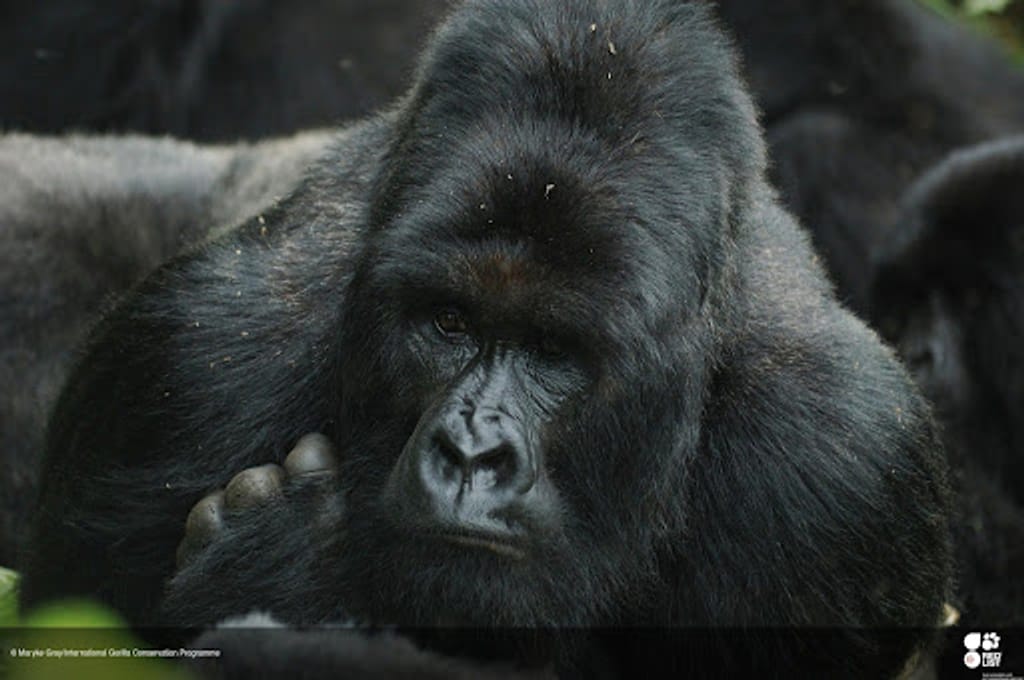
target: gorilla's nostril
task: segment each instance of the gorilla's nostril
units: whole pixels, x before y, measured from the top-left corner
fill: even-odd
[[[492,486],[503,483],[515,475],[517,467],[517,454],[510,445],[503,444],[490,451],[481,454],[474,459],[473,464],[474,470],[484,475],[488,486]]]
[[[432,439],[432,447],[436,453],[436,461],[440,472],[445,481],[451,482],[462,475],[462,469],[464,465],[464,457],[455,445],[451,443],[447,437],[442,434],[436,434]]]

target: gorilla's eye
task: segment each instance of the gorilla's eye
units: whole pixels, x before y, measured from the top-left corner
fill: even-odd
[[[447,337],[456,337],[466,335],[469,331],[469,325],[465,317],[462,313],[454,309],[449,308],[439,311],[434,319],[434,325],[441,334]]]

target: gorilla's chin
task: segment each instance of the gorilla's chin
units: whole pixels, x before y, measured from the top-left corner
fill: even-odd
[[[392,520],[380,516],[375,520],[356,519],[349,533],[349,552],[360,551],[347,567],[343,579],[353,584],[353,597],[346,600],[357,617],[415,628],[437,626],[546,628],[593,624],[589,607],[600,599],[590,592],[589,582],[582,570],[568,558],[566,549],[541,540],[511,542],[482,536],[429,534],[397,526]],[[567,577],[578,587],[570,592],[563,587]]]

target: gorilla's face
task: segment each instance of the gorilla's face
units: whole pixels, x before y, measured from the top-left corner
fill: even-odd
[[[680,452],[689,450],[678,425],[698,422],[705,328],[697,313],[701,292],[692,280],[672,282],[679,260],[653,241],[638,220],[609,196],[623,193],[614,186],[590,188],[562,168],[559,175],[527,165],[495,172],[482,171],[442,216],[413,205],[372,236],[348,296],[341,375],[343,448],[348,448],[352,552],[360,555],[363,592],[377,596],[365,605],[376,619],[425,624],[579,625],[596,622],[606,602],[636,602],[629,594],[653,574],[654,537],[680,496],[654,497],[680,470]]]
[[[551,26],[523,30],[516,48],[473,30],[470,42],[454,29],[439,33],[395,130],[369,200],[367,232],[341,314],[339,440],[346,451],[352,563],[346,582],[359,583],[352,608],[374,620],[421,624],[580,625],[640,619],[661,560],[684,523],[686,463],[696,449],[715,345],[714,319],[732,237],[761,175],[764,154],[749,100],[737,81],[724,42],[682,39],[702,26],[703,9],[684,3],[629,23],[635,50],[610,54],[607,41],[591,42],[594,7],[566,6],[565,24],[582,26],[580,38],[557,44],[534,40]],[[464,68],[477,62],[502,65],[498,72]],[[532,27],[534,18],[518,10],[516,20]]]
[[[910,296],[905,288],[888,295],[886,309],[879,326],[884,337],[894,344],[917,383],[942,414],[947,417],[965,411],[972,399],[972,380],[964,360],[964,346],[963,327],[960,320],[965,308],[941,289],[916,291]],[[897,295],[903,302],[892,304]]]
[[[592,343],[560,313],[550,313],[559,306],[537,284],[544,280],[524,244],[497,239],[488,243],[463,244],[459,251],[440,256],[443,262],[460,262],[461,272],[430,271],[427,281],[444,281],[455,285],[420,298],[424,285],[402,286],[417,292],[400,313],[406,328],[396,329],[403,341],[402,353],[419,388],[412,416],[418,419],[389,475],[381,498],[401,516],[404,528],[454,544],[490,551],[510,559],[524,559],[532,540],[562,534],[558,493],[548,473],[547,458],[562,455],[556,432],[562,411],[584,401],[594,368],[582,348]]]

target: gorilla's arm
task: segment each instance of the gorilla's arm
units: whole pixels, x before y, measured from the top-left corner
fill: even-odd
[[[694,612],[694,623],[749,625],[853,625],[866,627],[860,633],[823,639],[822,658],[844,653],[852,677],[880,677],[886,663],[897,669],[906,656],[905,644],[938,622],[949,584],[948,495],[942,451],[927,406],[896,359],[859,320],[826,300],[825,290],[786,284],[818,267],[789,217],[770,211],[759,239],[751,243],[747,276],[744,332],[731,339],[714,383],[701,456],[693,468],[692,529],[682,545],[681,562],[686,585],[677,589],[681,610]],[[905,636],[868,630],[895,626],[917,626]]]
[[[355,217],[355,209],[335,194],[330,204],[317,203],[318,183],[309,182],[302,197],[269,206],[243,226],[160,268],[94,330],[87,350],[71,374],[51,419],[43,468],[34,552],[30,555],[23,596],[26,605],[61,594],[91,593],[113,604],[138,622],[149,620],[172,565],[187,509],[211,487],[222,486],[239,470],[284,454],[300,435],[325,428],[330,359],[325,337],[338,310],[311,297],[341,288],[349,246],[347,226]],[[288,276],[302,259],[301,275],[315,275],[325,288],[314,290]],[[332,247],[325,251],[314,235],[330,223]],[[367,162],[358,150],[350,147],[346,162]],[[245,387],[255,371],[259,373],[259,389]],[[65,576],[66,563],[89,565]],[[297,337],[293,323],[304,329]]]
[[[0,481],[0,565],[17,566],[16,550],[33,496],[45,419],[72,362],[73,350],[83,339],[89,326],[115,298],[177,252],[205,237],[210,230],[256,215],[277,197],[289,193],[328,139],[325,133],[308,133],[291,139],[230,147],[202,147],[170,140],[76,136],[44,138],[15,134],[0,137],[0,333],[0,383],[6,386],[0,397],[0,466],[6,470]]]
[[[94,334],[98,342],[72,374],[50,421],[34,541],[23,593],[25,607],[54,596],[89,593],[119,608],[134,624],[151,621],[165,581],[170,576],[188,508],[214,485],[223,486],[235,472],[286,450],[287,443],[270,437],[298,426],[300,433],[321,427],[324,410],[319,404],[279,403],[277,389],[288,380],[310,383],[325,372],[306,343],[293,342],[279,355],[247,351],[246,338],[260,339],[282,330],[271,323],[273,304],[267,302],[267,290],[254,282],[238,283],[247,293],[235,298],[201,300],[182,292],[160,295],[160,309],[146,309],[146,294],[154,286],[166,291],[181,283],[201,285],[196,278],[229,271],[227,257],[240,245],[254,258],[253,241],[215,244],[148,279],[136,298],[107,318]],[[265,392],[240,391],[243,375],[258,363]],[[247,337],[226,326],[244,319]],[[89,565],[65,574],[69,563]],[[199,261],[215,265],[209,269],[197,265]]]

